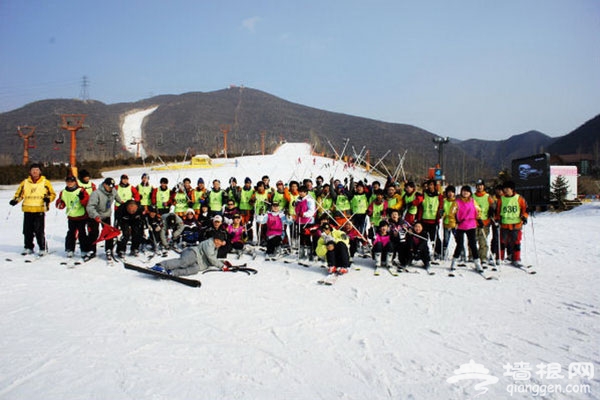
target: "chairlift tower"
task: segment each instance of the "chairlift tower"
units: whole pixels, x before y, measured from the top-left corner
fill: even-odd
[[[267,132],[264,130],[260,132],[261,140],[261,151],[262,155],[265,155],[265,137]]]
[[[70,157],[69,162],[72,176],[77,176],[76,157],[77,142],[76,139],[76,133],[80,130],[85,128],[84,124],[85,118],[88,116],[85,114],[61,114],[61,123],[60,128],[67,130],[71,133]]]
[[[34,126],[18,126],[17,129],[18,134],[24,141],[24,146],[22,166],[26,166],[29,161],[29,148],[36,148],[34,141],[34,135],[36,127]]]
[[[227,136],[230,130],[230,125],[220,125],[220,130],[224,137],[224,142],[223,149],[225,158],[228,158],[227,151]]]

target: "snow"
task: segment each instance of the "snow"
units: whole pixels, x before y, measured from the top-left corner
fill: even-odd
[[[320,266],[305,268],[294,263],[264,262],[260,254],[255,261],[244,255],[243,260],[260,271],[257,275],[214,273],[196,276],[204,284],[198,289],[155,279],[117,266],[109,267],[101,257],[74,269],[61,266],[67,217],[53,206],[46,216],[46,232],[52,254],[28,265],[18,253],[22,250],[22,211],[8,205],[16,186],[0,189],[0,207],[4,220],[0,232],[0,256],[4,261],[0,295],[0,399],[412,399],[531,398],[532,392],[509,394],[508,387],[515,379],[505,375],[504,365],[528,362],[532,370],[531,385],[570,384],[587,385],[591,393],[549,393],[545,399],[599,399],[600,383],[597,376],[567,378],[570,363],[593,363],[596,369],[600,364],[600,301],[598,278],[600,203],[589,203],[562,214],[541,213],[534,216],[524,230],[524,262],[536,265],[537,275],[529,275],[510,267],[502,268],[499,280],[486,281],[473,272],[461,269],[461,276],[447,278],[446,265],[434,266],[437,275],[411,274],[373,276],[371,259],[356,259],[362,270],[349,272],[330,287],[316,284],[326,273]],[[267,173],[273,182],[320,175],[376,179],[364,171],[345,170],[342,163],[311,155],[308,144],[286,144],[273,155],[231,158],[220,167],[179,171],[152,171],[141,168],[113,171],[105,175],[116,177],[126,172],[135,185],[143,172],[149,173],[153,185],[166,175],[172,184],[186,176],[226,182],[234,175],[240,183],[247,175],[255,181]],[[474,387],[477,381],[446,382],[463,365],[472,360],[482,365],[499,380],[484,395]],[[552,380],[535,374],[538,364],[560,363],[564,379]],[[58,193],[65,183],[53,182]]]
[[[158,106],[155,106],[142,110],[133,111],[124,116],[122,126],[121,128],[123,136],[125,149],[135,156],[138,154],[138,145],[139,147],[139,157],[146,158],[146,153],[143,144],[142,128],[144,119],[158,108]]]

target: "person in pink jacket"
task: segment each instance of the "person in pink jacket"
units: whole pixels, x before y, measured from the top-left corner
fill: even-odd
[[[478,272],[482,272],[477,245],[476,236],[477,221],[479,214],[479,209],[472,196],[472,190],[470,186],[463,186],[460,192],[460,196],[457,200],[451,212],[455,217],[457,225],[456,228],[456,245],[450,269],[454,270],[459,257],[464,245],[464,237],[466,233],[469,248],[473,256],[475,266]]]

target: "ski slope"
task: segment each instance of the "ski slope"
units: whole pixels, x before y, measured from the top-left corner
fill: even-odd
[[[46,233],[52,255],[28,264],[19,254],[22,248],[22,211],[7,205],[16,187],[5,187],[0,190],[2,278],[0,282],[0,399],[467,399],[533,398],[532,390],[559,384],[590,391],[586,393],[546,393],[548,399],[600,399],[599,365],[600,307],[598,260],[600,256],[600,203],[590,203],[562,214],[538,213],[525,228],[524,262],[535,265],[538,275],[529,275],[510,267],[503,267],[498,280],[486,281],[466,268],[455,278],[447,277],[447,265],[434,266],[435,276],[423,273],[373,276],[372,260],[357,258],[361,271],[352,270],[330,287],[316,284],[326,273],[319,265],[306,268],[293,263],[265,262],[260,254],[254,261],[246,255],[240,260],[259,270],[257,275],[214,273],[196,276],[204,284],[198,289],[149,277],[118,267],[109,267],[101,257],[73,269],[62,266],[66,216],[52,206],[46,217]],[[149,172],[153,185],[166,175],[172,184],[188,175],[194,184],[201,175],[207,183],[219,178],[224,186],[232,175],[240,182],[248,175],[254,182],[266,174],[273,182],[308,177],[376,179],[364,171],[344,169],[344,164],[311,155],[308,144],[286,144],[273,155],[230,159],[220,168],[177,171],[152,171],[140,168],[114,171],[105,175],[116,178],[126,172],[135,185],[143,172]],[[459,367],[472,361],[483,366],[497,382],[476,388],[482,375],[460,375]],[[518,381],[506,373],[519,363],[527,363],[531,379]],[[545,364],[560,365],[563,378],[553,379],[535,373]],[[569,376],[569,366],[593,365],[597,374]],[[530,384],[529,391],[511,394],[511,384]],[[53,182],[56,192],[64,187],[64,182]]]

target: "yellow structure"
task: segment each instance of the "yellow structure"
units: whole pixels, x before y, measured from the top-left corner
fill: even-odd
[[[197,155],[192,158],[191,160],[191,164],[192,166],[201,167],[209,167],[212,165],[212,161],[209,156],[205,154],[200,154],[202,155]]]

